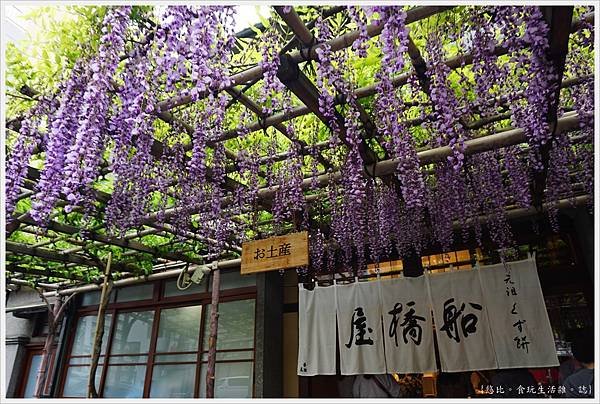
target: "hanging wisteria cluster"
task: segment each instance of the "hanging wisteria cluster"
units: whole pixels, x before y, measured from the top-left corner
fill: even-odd
[[[31,197],[30,217],[42,227],[47,226],[60,206],[65,214],[82,214],[84,227],[93,216],[106,220],[108,231],[119,236],[150,223],[165,227],[183,239],[206,239],[210,256],[218,256],[230,241],[243,241],[256,232],[256,216],[261,209],[269,208],[275,233],[309,228],[311,268],[316,273],[344,269],[361,271],[393,256],[417,256],[428,248],[449,251],[458,240],[482,245],[489,241],[503,253],[515,244],[506,207],[531,208],[533,179],[547,170],[543,201],[553,229],[558,230],[558,203],[579,193],[593,194],[593,108],[593,25],[581,22],[567,58],[565,74],[580,81],[563,91],[558,116],[579,115],[578,134],[551,131],[550,106],[558,87],[558,75],[549,57],[549,28],[540,7],[473,7],[462,28],[451,30],[443,23],[422,38],[425,73],[414,69],[408,43],[415,38],[407,21],[407,8],[401,6],[349,7],[344,11],[355,29],[353,43],[342,49],[332,47],[333,39],[347,32],[322,12],[314,23],[314,44],[302,53],[314,57],[314,77],[320,124],[309,124],[309,145],[297,120],[290,118],[297,106],[288,88],[280,81],[281,51],[288,39],[274,23],[260,33],[256,67],[263,74],[257,93],[258,119],[266,145],[234,151],[225,148],[231,107],[232,65],[235,52],[235,6],[167,6],[150,31],[133,22],[132,7],[108,7],[96,55],[77,62],[54,96],[42,96],[22,120],[17,138],[11,143],[6,168],[6,211],[10,221],[23,212],[17,208],[33,156],[43,152],[44,162]],[[511,117],[503,122],[523,130],[527,143],[471,154],[465,142],[488,134],[505,113]],[[374,98],[367,100],[356,97],[357,78],[351,63],[366,60],[381,53],[374,77]],[[254,107],[242,112],[237,136],[247,145],[252,138],[248,126]],[[393,175],[376,178],[377,158],[384,156],[397,164]],[[325,153],[317,148],[319,127],[327,130],[330,149]],[[110,184],[111,194],[106,205],[98,204],[99,184]],[[274,114],[284,114],[286,123],[267,129],[266,118]],[[448,151],[442,158],[424,163],[423,157],[432,148]],[[472,63],[463,58],[458,66],[448,63],[456,51],[469,53]],[[175,110],[157,106],[190,102],[194,108]],[[328,171],[318,163],[325,154],[331,158]],[[160,121],[168,122],[168,129],[156,137]],[[306,191],[319,199],[315,205],[306,202]],[[283,148],[287,160],[274,161]],[[272,196],[265,200],[260,196],[265,187]],[[367,133],[369,115],[374,121],[373,130]],[[289,15],[292,7],[286,6],[282,13]],[[414,130],[415,116],[421,126]],[[490,122],[472,126],[476,120]],[[382,146],[371,154],[372,145]],[[426,139],[414,136],[426,132]]]
[[[97,57],[90,61],[89,65],[91,78],[82,97],[83,104],[78,119],[78,124],[75,130],[74,141],[69,147],[64,160],[63,174],[62,193],[66,195],[66,199],[69,204],[64,208],[68,213],[74,206],[83,206],[87,214],[93,210],[95,199],[93,185],[100,173],[102,159],[102,155],[107,137],[107,125],[111,103],[110,91],[113,87],[113,79],[124,50],[126,32],[129,20],[130,7],[118,7],[106,15],[101,39]]]
[[[381,71],[375,76],[379,81],[377,87],[378,92],[375,103],[378,121],[378,128],[382,135],[388,138],[387,147],[398,161],[397,172],[405,205],[410,209],[424,206],[425,198],[424,180],[420,170],[419,161],[417,157],[413,136],[403,122],[407,119],[404,110],[403,100],[392,83],[393,77],[403,72],[405,63],[404,56],[408,48],[408,28],[405,23],[406,13],[393,7],[381,7],[379,11],[380,15],[380,24],[384,24],[380,38],[383,55],[381,62]]]

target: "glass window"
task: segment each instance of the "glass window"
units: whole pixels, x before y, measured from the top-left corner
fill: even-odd
[[[98,291],[93,291],[84,294],[82,300],[82,306],[86,306],[95,305],[99,304],[100,296],[100,292]]]
[[[89,365],[91,360],[91,355],[83,357],[72,357],[69,362],[70,365]],[[105,355],[103,355],[99,357],[99,362],[98,360],[99,365],[104,363]]]
[[[253,360],[254,350],[243,350],[241,351],[232,351],[216,352],[216,361],[222,361],[243,360]],[[204,352],[201,357],[201,361],[206,362],[208,359],[208,352]]]
[[[117,302],[125,302],[139,300],[147,300],[153,298],[154,284],[152,283],[147,283],[140,285],[132,286],[120,289],[117,292]]]
[[[101,293],[102,292],[98,290],[96,291],[88,292],[83,295],[82,304],[82,306],[98,305],[100,300]],[[114,302],[115,294],[115,289],[112,289],[109,296],[109,303],[110,303]]]
[[[89,366],[70,366],[67,371],[64,387],[63,394],[64,397],[87,397],[87,392],[89,372]],[[102,366],[98,366],[96,370],[95,381],[97,390],[99,387],[102,371]]]
[[[147,353],[149,349],[154,312],[152,309],[151,311],[119,313],[117,317],[112,345],[111,354],[132,354]]]
[[[218,336],[217,341],[217,350],[238,349],[254,349],[254,331],[255,299],[248,299],[246,300],[232,301],[219,304]],[[206,324],[204,328],[203,349],[208,351],[208,339],[210,331],[210,304],[205,307],[206,313]]]
[[[34,396],[36,383],[38,371],[40,367],[42,359],[42,354],[31,355],[31,359],[29,371],[27,375],[26,384],[23,396],[25,398],[29,398]]]
[[[91,352],[95,335],[97,315],[90,315],[79,318],[72,348],[71,355],[91,355]],[[108,341],[108,337],[112,318],[112,314],[105,314],[104,333],[101,348],[101,354],[105,354]]]
[[[201,305],[191,306],[168,309],[162,309],[160,313],[160,318],[158,336],[156,348],[156,352],[174,352],[197,351],[201,316]]]
[[[195,294],[202,293],[206,292],[208,283],[207,278],[209,277],[205,277],[200,284],[192,283],[187,289],[183,290],[178,289],[176,285],[177,279],[166,281],[163,296],[166,298],[177,296]]]
[[[120,355],[118,356],[111,356],[109,360],[110,365],[111,364],[145,364],[148,360],[148,355],[126,355],[122,356]]]
[[[219,315],[217,345],[217,361],[215,369],[215,398],[251,398],[253,393],[253,362],[255,299],[244,300],[227,302],[219,304]],[[205,397],[207,356],[208,344],[210,305],[205,307],[206,315],[203,344],[202,364],[200,378],[200,397]],[[221,361],[244,360],[248,361],[240,362],[219,362]],[[236,351],[218,352],[220,351],[236,349]]]
[[[155,365],[153,371],[151,385],[150,397],[171,398],[192,398],[194,394],[195,379],[196,371],[196,364],[180,364],[170,365]]]
[[[190,353],[188,354],[157,354],[154,358],[154,362],[193,362],[197,361],[197,353]]]
[[[252,274],[248,275],[241,275],[239,271],[221,271],[220,278],[220,290],[225,290],[252,286],[256,286],[256,275]],[[211,291],[212,289],[212,276],[208,281],[208,290]]]
[[[253,391],[253,362],[235,362],[219,363],[217,362],[215,366],[215,389],[214,387],[215,398],[251,398]],[[200,374],[201,380],[200,397],[206,397],[206,371],[207,367],[204,363]]]
[[[107,371],[103,397],[130,398],[139,398],[143,396],[144,383],[146,370],[146,365],[116,365],[112,366],[108,366]]]
[[[205,373],[202,379],[198,373],[205,372],[208,344],[209,324],[208,313],[203,318],[205,308],[200,304],[172,307],[151,301],[156,284],[145,284],[115,290],[115,301],[144,301],[138,309],[111,307],[111,314],[106,315],[104,334],[96,381],[105,380],[101,396],[108,398],[140,398],[145,397],[172,398],[193,398],[196,392],[205,388]],[[251,397],[253,393],[255,302],[254,298],[241,301],[230,301],[219,304],[219,332],[217,346],[216,397]],[[87,381],[90,359],[96,324],[96,315],[83,315],[79,319],[73,332],[70,356],[67,366],[63,388],[63,397],[85,397],[87,393]],[[223,273],[223,289],[255,285],[256,276],[242,277],[236,272]],[[208,282],[198,285],[194,284],[188,291],[178,291],[174,279],[164,282],[164,297],[206,292]],[[98,293],[93,292],[85,295],[83,299],[86,306],[97,304]],[[200,339],[203,334],[206,338],[200,348]]]

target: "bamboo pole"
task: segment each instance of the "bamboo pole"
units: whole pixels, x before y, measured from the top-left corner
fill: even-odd
[[[98,311],[96,323],[95,336],[92,351],[91,363],[89,373],[87,398],[98,398],[98,393],[95,384],[95,379],[101,348],[102,340],[104,332],[104,326],[105,320],[104,315],[108,301],[108,297],[113,284],[109,281],[110,276],[112,255],[109,251],[103,282],[99,308]]]
[[[220,286],[220,271],[217,266],[213,272],[211,304],[210,323],[210,331],[208,345],[208,358],[206,378],[206,398],[214,398],[215,369],[218,323],[218,310]]]
[[[183,269],[174,269],[172,270],[160,272],[149,275],[136,276],[115,281],[112,283],[113,287],[120,287],[158,280],[172,278],[178,276]],[[99,290],[103,287],[96,284],[85,285],[46,293],[46,297],[57,295],[57,294],[62,295],[69,294],[77,291],[81,293]],[[239,268],[241,263],[241,259],[230,259],[211,263],[220,269],[230,269]]]
[[[505,147],[522,143],[526,141],[525,131],[521,128],[515,129],[469,140],[464,143],[464,155],[471,155]],[[452,149],[446,146],[421,151],[417,153],[419,160],[421,166],[442,161],[452,154]],[[365,166],[365,171],[367,175],[377,177],[386,176],[394,173],[400,160],[394,158]],[[557,120],[557,132],[573,130],[578,128],[579,116],[575,114]],[[326,174],[317,176],[317,182],[319,187],[324,187],[329,183],[330,178],[337,179],[341,178],[341,173],[337,171],[331,174]],[[258,198],[272,198],[279,187],[275,186],[259,189]],[[312,178],[304,179],[301,186],[305,190],[310,188],[312,183]],[[554,124],[549,127],[552,132]]]

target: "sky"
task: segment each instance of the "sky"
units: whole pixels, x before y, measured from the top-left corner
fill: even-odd
[[[9,42],[16,42],[28,38],[30,33],[33,37],[38,29],[37,25],[27,21],[22,17],[38,6],[26,5],[10,5],[5,7],[5,26],[6,40]],[[263,5],[242,5],[238,7],[236,26],[236,33],[241,30],[260,21],[259,15],[266,17],[269,15],[269,6]]]
[[[11,5],[5,7],[5,28],[6,40],[12,42],[16,42],[20,40],[28,38],[28,32],[33,32],[37,30],[36,26],[30,22],[25,21],[22,17],[34,8],[35,6]]]

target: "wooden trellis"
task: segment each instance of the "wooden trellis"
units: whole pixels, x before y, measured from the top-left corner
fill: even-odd
[[[262,68],[257,65],[232,75],[233,86],[225,90],[231,98],[231,102],[239,102],[256,115],[256,121],[246,126],[224,132],[218,139],[209,142],[209,146],[271,127],[298,145],[302,156],[309,156],[315,149],[318,162],[325,168],[316,178],[319,188],[342,175],[338,171],[326,172],[332,166],[322,152],[330,146],[327,141],[311,145],[288,134],[283,122],[312,113],[327,125],[327,119],[319,110],[319,91],[298,65],[316,59],[316,50],[324,45],[316,42],[311,30],[315,21],[305,24],[294,9],[284,13],[283,7],[275,6],[275,10],[294,36],[281,51],[281,66],[278,74],[279,80],[303,103],[288,112],[264,116],[260,105],[245,93],[263,74]],[[149,214],[143,219],[144,228],[119,237],[107,236],[102,227],[83,232],[81,228],[61,222],[53,217],[46,228],[56,236],[45,235],[50,239],[35,245],[25,245],[9,241],[5,243],[11,261],[13,256],[31,256],[75,266],[101,268],[100,264],[85,253],[91,248],[106,245],[123,248],[134,260],[138,253],[153,256],[157,263],[180,263],[199,264],[204,260],[191,257],[180,251],[164,251],[135,240],[148,235],[181,235],[190,242],[206,245],[215,241],[190,232],[181,233],[168,222],[181,211],[174,208]],[[560,89],[579,84],[585,77],[562,80],[570,33],[581,28],[581,20],[572,21],[573,6],[541,7],[550,29],[550,59],[558,78],[558,88],[554,97],[548,100],[548,122],[553,133],[577,130],[579,121],[577,114],[569,112],[557,120],[558,96]],[[393,178],[398,161],[392,158],[379,161],[376,153],[369,145],[369,138],[381,145],[382,141],[368,112],[359,106],[360,119],[364,135],[361,141],[360,149],[365,171],[369,176]],[[474,138],[465,142],[465,155],[480,153],[526,142],[526,137],[522,128],[509,128]],[[391,80],[395,88],[407,84],[411,74],[415,74],[423,92],[429,97],[429,81],[425,71],[425,62],[413,40],[409,38],[408,52],[414,71],[398,75]],[[176,125],[191,135],[195,128],[175,115],[174,109],[192,103],[191,96],[178,95],[156,104],[157,117],[169,125]],[[14,262],[6,267],[13,274],[22,274],[42,280],[52,277],[78,282],[84,279],[56,272],[52,273]],[[541,150],[544,170],[534,180],[534,206],[541,210],[546,180],[550,143]],[[422,166],[441,161],[452,153],[449,147],[420,147],[417,156]],[[39,232],[40,228],[27,212],[13,219],[6,229],[8,235],[18,231]],[[425,19],[452,8],[440,6],[426,6],[410,8],[407,13],[407,24]],[[356,29],[326,42],[334,51],[349,47],[360,34]],[[502,113],[471,122],[460,122],[468,131],[510,118],[510,114]],[[258,191],[260,209],[271,210],[276,187],[261,186]],[[29,166],[26,183],[19,199],[30,197],[40,176],[39,171]],[[445,63],[451,70],[472,64],[473,55],[465,54],[446,59]],[[353,90],[357,100],[376,94],[377,83]],[[229,162],[226,172],[232,173],[238,170],[236,152],[226,148],[225,152]],[[226,258],[235,258],[240,251],[239,240],[229,240],[225,247],[230,254]],[[128,275],[139,271],[133,263],[114,263],[115,268]],[[152,155],[159,158],[166,146],[155,138],[152,148]],[[506,206],[510,217],[536,212],[529,210]],[[61,251],[46,247],[60,240],[75,246]],[[366,27],[369,37],[380,35],[383,26],[373,24]],[[228,191],[244,185],[227,176],[225,187]],[[96,190],[95,199],[104,205],[112,195]],[[318,191],[304,196],[309,204],[323,197]],[[423,117],[404,123],[408,126],[417,126],[433,117]],[[290,157],[290,152],[281,152],[270,159],[283,162]],[[332,7],[323,12],[326,17],[343,11],[345,7]],[[234,203],[233,195],[226,195],[221,203],[226,207]],[[301,188],[308,190],[313,179],[306,175]],[[497,47],[493,52],[498,56],[508,54],[508,49]],[[20,121],[7,122],[7,128],[18,130]],[[585,203],[588,196],[578,195],[576,203]],[[585,21],[593,23],[594,13],[583,16]],[[28,96],[36,97],[35,91],[24,89]],[[238,36],[245,37],[251,36],[246,29]],[[498,102],[506,104],[508,99],[500,97]],[[336,104],[344,103],[344,99],[335,99]],[[270,157],[264,157],[259,163],[264,164]],[[343,129],[339,137],[345,141]],[[213,175],[209,167],[206,175]],[[67,203],[63,198],[58,205]],[[341,123],[345,118],[337,116]]]

